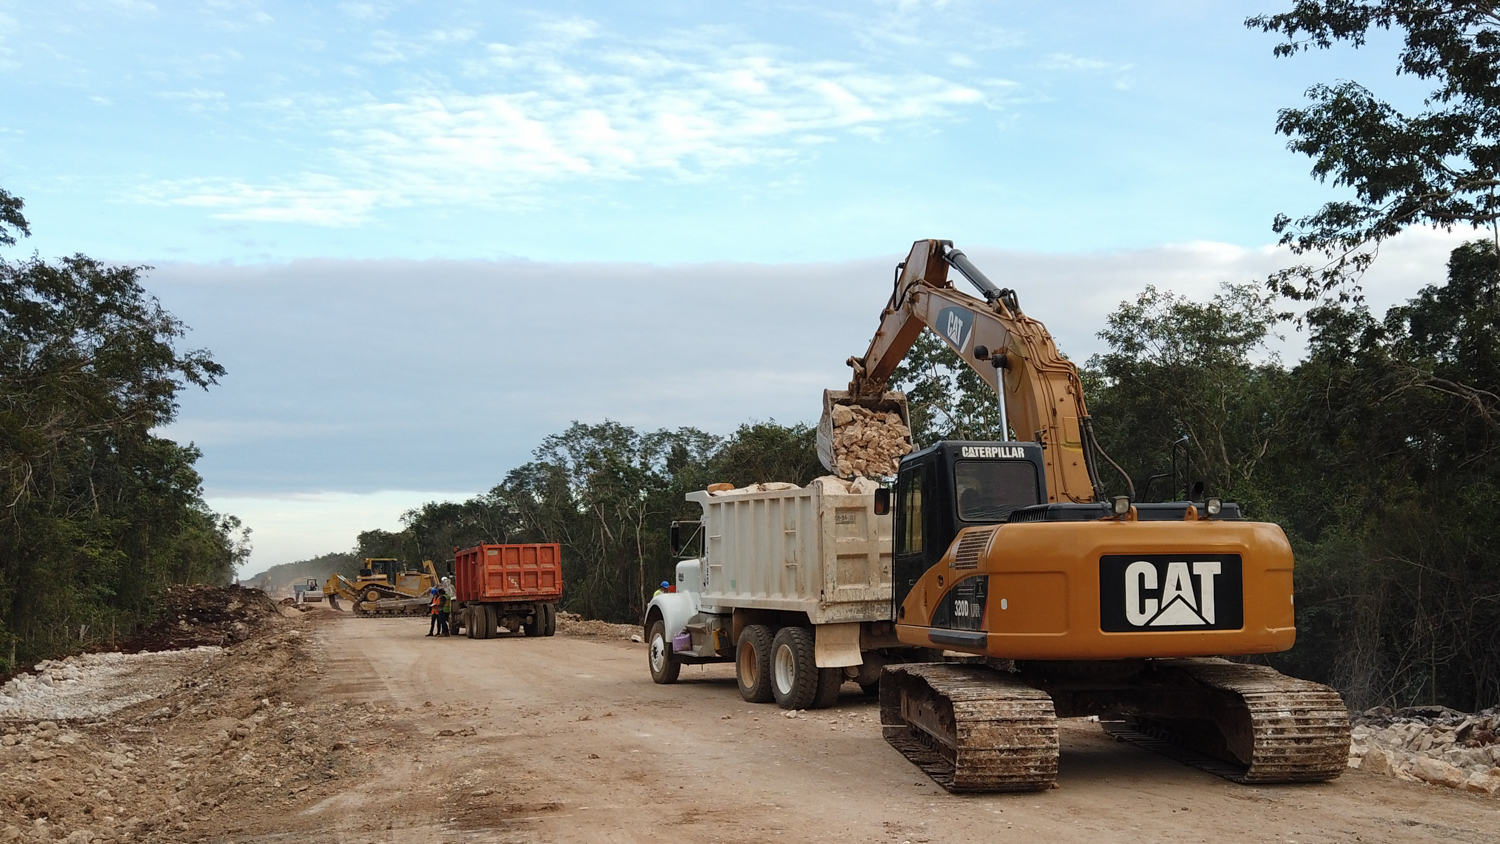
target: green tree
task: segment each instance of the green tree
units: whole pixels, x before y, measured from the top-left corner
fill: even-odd
[[[248,551],[248,531],[234,519],[214,514],[203,504],[196,449],[151,434],[176,416],[178,391],[190,385],[208,388],[224,371],[202,350],[180,351],[175,346],[186,330],[139,284],[144,267],[113,267],[79,254],[48,263],[35,256],[15,261],[0,258],[0,541],[0,642],[11,645],[0,656],[3,664],[63,652],[112,633],[126,632],[149,614],[153,597],[171,583],[227,580]],[[20,199],[0,190],[0,243],[13,246],[16,234],[30,234]]]
[[[908,398],[913,440],[918,448],[946,439],[971,440],[1008,440],[999,417],[998,397],[973,368],[964,363],[955,352],[930,331],[924,329],[892,375],[892,387],[905,393]]]
[[[1446,0],[1298,0],[1289,12],[1251,17],[1246,26],[1285,37],[1273,50],[1280,57],[1313,48],[1327,49],[1340,42],[1361,48],[1375,30],[1397,30],[1403,41],[1396,70],[1433,85],[1419,112],[1407,115],[1354,80],[1315,86],[1307,92],[1312,104],[1280,111],[1275,130],[1289,138],[1288,148],[1313,158],[1313,176],[1353,192],[1353,198],[1330,201],[1315,212],[1295,219],[1280,214],[1272,225],[1296,255],[1321,254],[1327,261],[1288,268],[1273,276],[1272,284],[1293,298],[1350,297],[1347,285],[1369,266],[1380,243],[1412,225],[1489,227],[1500,244],[1500,194],[1500,137],[1494,129],[1500,122],[1500,13],[1493,2]]]
[[[1132,302],[1122,302],[1099,335],[1109,343],[1110,351],[1090,358],[1084,375],[1091,416],[1103,448],[1132,476],[1137,495],[1148,496],[1148,479],[1168,471],[1175,443],[1187,438],[1178,453],[1181,470],[1175,486],[1165,477],[1149,487],[1150,499],[1183,498],[1188,481],[1203,481],[1209,493],[1236,497],[1243,504],[1259,497],[1254,482],[1274,441],[1283,434],[1277,394],[1281,369],[1274,356],[1258,362],[1283,315],[1272,307],[1272,296],[1258,292],[1253,284],[1225,284],[1206,305],[1149,286]],[[1101,478],[1107,485],[1115,482],[1112,473]]]

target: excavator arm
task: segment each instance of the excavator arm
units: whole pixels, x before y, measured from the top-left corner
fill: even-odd
[[[853,399],[882,396],[892,374],[925,327],[932,330],[990,385],[1001,399],[1006,422],[1018,438],[1039,442],[1043,447],[1049,502],[1093,502],[1098,485],[1088,416],[1076,367],[1061,355],[1043,323],[1022,314],[1013,291],[996,288],[950,241],[918,240],[900,269],[891,298],[882,314],[880,326],[864,356],[848,359],[854,373],[848,390]],[[983,292],[984,301],[957,290],[947,276],[952,266]]]

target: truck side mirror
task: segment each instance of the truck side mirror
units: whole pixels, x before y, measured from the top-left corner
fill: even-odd
[[[886,487],[881,487],[874,492],[873,510],[875,515],[882,516],[890,514],[891,510],[891,490]]]
[[[681,555],[682,547],[680,525],[675,522],[671,524],[669,534],[669,540],[671,555],[675,557]]]

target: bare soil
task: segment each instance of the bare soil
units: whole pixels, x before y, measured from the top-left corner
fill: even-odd
[[[1238,786],[1108,738],[1090,721],[1065,721],[1059,788],[1042,794],[954,796],[942,791],[881,739],[875,704],[850,683],[835,709],[794,714],[740,700],[730,665],[686,668],[677,686],[654,686],[646,669],[646,646],[623,639],[632,628],[564,624],[555,638],[428,638],[421,618],[369,620],[321,609],[278,620],[193,669],[169,693],[90,722],[0,721],[13,743],[0,748],[0,841],[275,842],[725,842],[812,841],[909,843],[1024,840],[1030,842],[1494,842],[1500,800],[1353,770],[1333,783],[1295,786]]]

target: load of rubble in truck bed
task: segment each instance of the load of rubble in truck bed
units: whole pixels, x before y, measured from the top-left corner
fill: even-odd
[[[823,412],[818,429],[818,454],[824,466],[839,477],[891,477],[897,473],[900,458],[913,450],[905,396],[898,392],[888,392],[878,396],[856,397],[844,391],[825,391]]]

